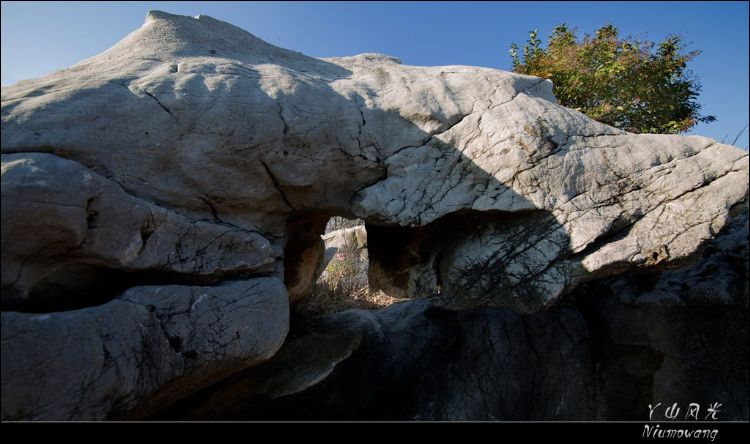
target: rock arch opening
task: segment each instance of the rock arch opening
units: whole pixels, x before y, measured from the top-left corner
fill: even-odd
[[[293,216],[287,226],[289,238],[285,251],[285,280],[289,293],[293,311],[316,315],[321,315],[353,308],[368,309],[375,309],[387,306],[399,300],[391,295],[383,288],[373,288],[370,282],[370,269],[368,235],[365,220],[345,216],[316,213],[309,213]]]

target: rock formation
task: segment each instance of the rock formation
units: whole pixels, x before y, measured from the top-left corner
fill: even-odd
[[[724,403],[726,418],[747,418],[748,278],[747,243],[748,154],[699,136],[635,135],[602,124],[555,103],[549,80],[467,66],[415,67],[379,53],[321,60],[273,46],[232,25],[204,16],[193,18],[151,11],[143,26],[103,53],[61,71],[2,89],[2,419],[100,419],[141,418],[173,412],[174,417],[207,417],[210,409],[234,417],[306,417],[305,407],[328,417],[454,419],[623,419],[642,413],[651,399],[695,397]],[[413,299],[376,312],[350,311],[324,319],[318,329],[289,338],[289,302],[306,296],[324,255],[323,229],[332,215],[365,219],[370,285],[391,295]],[[365,387],[360,382],[373,375],[383,382]],[[330,401],[309,402],[318,393]]]
[[[367,259],[367,231],[363,225],[358,225],[353,227],[340,229],[327,233],[322,237],[325,244],[326,250],[331,249],[347,252],[355,254],[364,259]]]

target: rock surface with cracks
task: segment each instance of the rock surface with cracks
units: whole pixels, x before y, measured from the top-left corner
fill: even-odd
[[[710,406],[718,407],[717,420],[748,420],[748,309],[749,297],[748,218],[737,217],[706,249],[693,265],[681,269],[651,270],[594,280],[579,286],[548,309],[525,315],[504,307],[453,311],[438,307],[431,301],[405,301],[377,311],[352,310],[323,317],[315,325],[295,334],[271,360],[235,375],[155,415],[153,419],[294,420],[435,420],[447,421],[612,420],[649,421],[648,405],[697,404],[704,410]]]
[[[5,362],[2,368],[2,415],[5,420],[72,420],[136,418],[176,401],[198,389],[272,356],[283,343],[288,327],[288,304],[286,292],[281,282],[274,278],[260,278],[211,287],[189,286],[149,286],[131,287],[114,300],[102,305],[78,310],[39,314],[2,311],[2,352]]]
[[[605,125],[555,103],[549,81],[485,68],[460,66],[414,67],[377,53],[321,60],[273,46],[232,25],[204,16],[193,18],[151,11],[143,26],[103,53],[64,70],[2,88],[2,345],[2,359],[3,418],[89,419],[138,416],[183,397],[226,374],[272,356],[287,328],[287,314],[262,304],[266,321],[278,325],[272,336],[266,327],[253,330],[258,342],[239,343],[226,361],[226,342],[214,341],[184,370],[175,368],[169,359],[145,362],[128,353],[118,358],[129,371],[107,372],[107,365],[56,372],[67,356],[45,345],[63,330],[91,336],[102,322],[116,322],[117,328],[101,333],[100,343],[132,341],[128,333],[138,329],[141,338],[162,337],[141,325],[151,315],[122,300],[138,288],[171,288],[189,301],[197,288],[285,281],[257,298],[304,298],[324,254],[322,232],[330,215],[357,217],[366,220],[370,285],[398,297],[429,298],[434,306],[461,310],[497,306],[516,316],[537,316],[580,288],[631,273],[692,266],[738,219],[747,218],[748,157],[746,152],[699,136],[633,135]],[[114,403],[107,388],[87,389],[89,381],[110,378],[130,390]],[[229,317],[220,306],[214,312],[236,327],[252,321],[258,312],[243,309]],[[62,393],[43,388],[52,381],[83,389]],[[129,385],[127,376],[144,365],[140,381]],[[37,323],[37,316],[54,318],[54,328]],[[27,370],[34,367],[34,377],[48,383],[31,385]],[[203,335],[198,327],[185,327],[184,335]]]

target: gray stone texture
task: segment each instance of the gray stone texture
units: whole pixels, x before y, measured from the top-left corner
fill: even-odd
[[[195,18],[151,11],[144,24],[107,51],[53,74],[2,88],[2,419],[76,419],[141,418],[188,397],[214,382],[269,359],[282,344],[289,328],[289,302],[306,297],[325,262],[324,226],[331,215],[365,219],[370,286],[394,296],[416,299],[376,313],[348,312],[325,320],[329,333],[313,333],[305,347],[293,341],[268,363],[279,372],[257,380],[247,393],[274,399],[312,390],[330,380],[337,397],[353,396],[349,384],[371,375],[394,377],[394,386],[375,385],[365,399],[391,399],[378,390],[396,387],[403,396],[398,419],[619,419],[643,399],[680,397],[679,384],[740,394],[730,416],[747,416],[747,257],[748,153],[700,136],[635,135],[610,127],[556,103],[550,81],[486,68],[462,66],[416,67],[377,53],[322,60],[273,46],[230,24],[201,15]],[[386,404],[342,402],[329,413],[383,415]],[[649,387],[653,388],[614,404],[608,393],[620,386]],[[690,347],[693,332],[704,331],[706,353]],[[632,351],[643,370],[620,365]],[[347,361],[349,376],[330,379]],[[591,362],[599,362],[609,371],[592,373]],[[319,357],[294,351],[319,350]],[[526,410],[510,409],[520,401]]]

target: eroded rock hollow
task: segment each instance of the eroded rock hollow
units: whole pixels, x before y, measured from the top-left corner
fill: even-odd
[[[417,67],[378,53],[322,60],[271,45],[240,29],[207,16],[187,17],[151,11],[143,26],[103,53],[59,72],[2,88],[2,416],[3,420],[168,419],[483,419],[491,420],[636,419],[647,417],[649,402],[722,403],[721,419],[748,419],[748,154],[700,136],[636,135],[612,128],[556,103],[550,81],[486,68],[461,66]],[[290,303],[306,297],[324,262],[323,229],[332,215],[365,220],[370,286],[406,300],[377,311],[353,310],[324,317],[312,327],[290,336]]]

